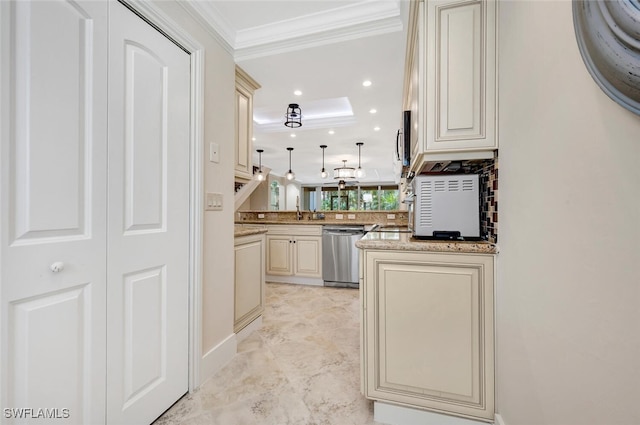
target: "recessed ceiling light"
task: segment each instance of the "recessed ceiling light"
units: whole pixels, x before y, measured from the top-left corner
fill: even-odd
[[[372,109],[369,111],[372,115],[373,114],[377,113],[377,110],[376,109]]]
[[[374,131],[379,131],[380,129],[380,127],[376,126],[375,128],[374,126]]]
[[[296,134],[295,133],[291,133],[290,137],[295,138],[296,136]]]
[[[372,82],[370,80],[365,80],[362,84],[364,87],[368,87],[372,85]]]
[[[330,130],[327,132],[331,135],[332,135],[336,132],[334,130]]]
[[[294,95],[298,96],[302,95],[302,92],[299,90],[295,90],[294,93]]]

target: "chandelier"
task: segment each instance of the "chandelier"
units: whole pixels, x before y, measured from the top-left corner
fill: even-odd
[[[285,115],[286,120],[284,125],[291,128],[297,128],[302,126],[301,119],[301,110],[298,104],[293,103],[288,105],[288,109]]]
[[[334,179],[339,179],[338,185],[339,189],[345,189],[346,185],[345,179],[355,179],[356,170],[352,167],[347,167],[346,164],[347,160],[342,160],[344,166],[340,167],[334,168]]]

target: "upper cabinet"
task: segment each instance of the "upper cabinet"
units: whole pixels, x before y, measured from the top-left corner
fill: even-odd
[[[404,107],[412,111],[412,126],[411,143],[412,147],[411,170],[420,173],[427,161],[491,158],[498,147],[497,124],[497,58],[496,19],[497,9],[495,0],[427,0],[411,2],[404,94]]]
[[[253,97],[255,90],[259,89],[260,85],[254,80],[243,70],[236,65],[235,104],[235,173],[236,180],[251,180],[253,173],[252,153],[253,149],[252,139],[253,129]]]

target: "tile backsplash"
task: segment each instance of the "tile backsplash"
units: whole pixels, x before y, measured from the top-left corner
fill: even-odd
[[[476,162],[471,165],[471,172],[479,175],[480,179],[480,200],[481,210],[480,214],[481,226],[481,234],[485,236],[488,241],[493,243],[497,243],[498,237],[498,158]]]

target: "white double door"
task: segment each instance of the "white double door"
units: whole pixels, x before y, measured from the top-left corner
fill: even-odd
[[[152,421],[188,390],[189,171],[189,120],[190,64],[189,55],[118,2],[49,0],[0,2],[0,39],[2,71],[0,79],[0,366],[0,404],[3,423],[145,424]]]

